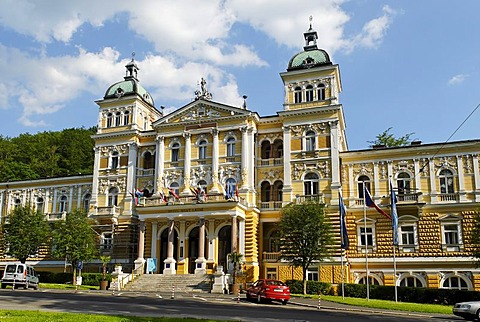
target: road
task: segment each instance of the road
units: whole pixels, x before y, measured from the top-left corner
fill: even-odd
[[[89,293],[46,290],[35,291],[31,290],[0,290],[0,309],[29,310],[116,315],[158,317],[162,316],[189,317],[223,320],[252,321],[284,321],[295,322],[328,321],[344,322],[357,321],[383,321],[387,319],[391,322],[424,321],[425,317],[421,318],[408,316],[390,315],[355,312],[348,312],[310,308],[292,305],[262,304],[251,303],[243,300],[238,303],[229,298],[199,297],[177,297],[173,300],[169,297],[161,298],[157,295],[143,296],[132,296],[128,294],[113,295],[109,293]],[[431,318],[430,321],[461,321],[461,319],[439,319]]]

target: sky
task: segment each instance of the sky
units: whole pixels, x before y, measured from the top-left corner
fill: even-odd
[[[465,0],[454,3],[444,0],[382,0],[316,0],[297,5],[285,0],[152,0],[135,1],[61,0],[0,0],[0,136],[13,137],[23,133],[61,130],[65,128],[96,126],[99,107],[93,102],[102,98],[110,84],[123,80],[126,64],[131,60],[133,52],[138,66],[140,83],[152,94],[156,107],[165,106],[165,112],[171,112],[192,101],[200,79],[205,78],[214,101],[240,107],[246,94],[248,108],[262,116],[274,115],[283,109],[283,86],[279,73],[285,72],[290,58],[304,49],[303,33],[309,28],[309,16],[313,17],[312,26],[318,33],[318,46],[328,52],[333,63],[340,66],[343,90],[339,97],[345,113],[348,147],[352,150],[368,148],[377,135],[388,129],[397,137],[413,132],[411,138],[430,143],[480,138],[478,129],[480,111],[475,109],[480,102],[480,24],[478,20],[480,1]]]

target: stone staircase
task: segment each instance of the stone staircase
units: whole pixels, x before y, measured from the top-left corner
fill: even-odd
[[[125,290],[130,291],[151,291],[168,293],[166,292],[172,292],[173,285],[175,288],[175,293],[183,292],[192,293],[209,293],[211,289],[211,279],[210,275],[195,275],[193,274],[177,275],[149,274],[143,274],[134,278],[134,281],[125,286]]]

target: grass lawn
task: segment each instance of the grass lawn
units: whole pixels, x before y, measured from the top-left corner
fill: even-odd
[[[149,321],[154,322],[228,322],[226,321],[199,319],[187,318],[151,318],[145,317],[113,316],[86,314],[68,313],[45,312],[37,311],[24,311],[0,310],[0,321],[17,322],[29,321],[38,322],[43,321],[53,322],[57,321],[66,322],[79,322],[77,321],[87,322],[145,322]]]
[[[72,284],[63,284],[45,283],[39,283],[39,288],[48,289],[58,289],[75,290],[75,286]],[[79,285],[77,290],[99,290],[99,286]]]
[[[346,297],[343,299],[339,296],[322,295],[321,299],[327,301],[363,307],[376,308],[380,309],[395,310],[424,313],[452,314],[452,305],[444,305],[428,304],[416,303],[398,302],[382,300],[372,299],[368,300],[364,298],[354,298]],[[314,298],[318,298],[318,296],[314,296]]]

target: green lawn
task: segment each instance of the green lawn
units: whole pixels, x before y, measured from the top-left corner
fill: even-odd
[[[353,298],[345,297],[343,300],[341,296],[336,296],[322,295],[321,299],[327,301],[363,307],[376,308],[380,309],[395,310],[424,313],[452,314],[452,306],[431,304],[410,303],[404,302],[398,302],[382,300],[372,299],[368,300],[364,298]]]
[[[98,315],[88,314],[64,313],[45,312],[37,311],[24,311],[0,310],[0,321],[17,322],[29,321],[38,322],[54,322],[58,321],[65,322],[76,322],[80,321],[85,322],[149,322],[206,322],[226,322],[228,321],[211,320],[187,318],[159,318],[137,317],[115,316]]]

